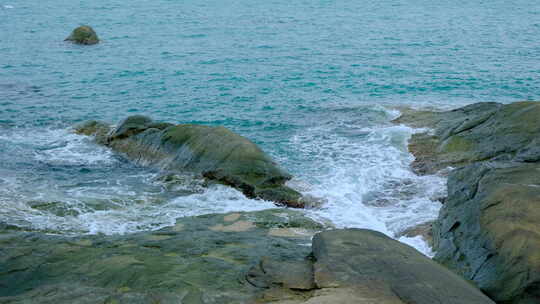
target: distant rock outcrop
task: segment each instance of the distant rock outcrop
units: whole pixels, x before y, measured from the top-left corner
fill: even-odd
[[[80,26],[73,30],[71,34],[64,40],[66,41],[70,41],[74,43],[85,45],[91,45],[99,43],[99,39],[95,31],[89,26]]]
[[[223,127],[216,127],[200,125],[186,124],[172,125],[174,124],[155,122],[144,116],[136,115],[128,117],[115,128],[109,131],[104,123],[94,122],[87,122],[75,128],[77,133],[86,135],[95,134],[97,141],[104,144],[121,153],[128,158],[141,164],[156,167],[167,170],[187,171],[200,174],[207,179],[228,185],[241,191],[249,198],[258,198],[275,202],[280,205],[298,208],[304,207],[304,201],[300,193],[286,186],[285,182],[292,176],[283,170],[253,142]]]
[[[498,303],[513,304],[540,303],[540,102],[518,102],[506,105],[495,103],[478,103],[447,112],[414,111],[406,113],[395,121],[419,127],[432,127],[433,132],[412,135],[409,148],[416,157],[413,167],[418,173],[429,174],[449,166],[454,167],[448,178],[448,196],[433,227],[435,259],[473,282],[488,295]]]

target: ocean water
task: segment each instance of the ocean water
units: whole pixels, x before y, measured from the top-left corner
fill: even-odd
[[[308,216],[340,226],[376,229],[396,238],[406,228],[435,219],[441,204],[436,200],[445,195],[445,178],[440,176],[415,176],[408,167],[413,158],[407,150],[407,141],[416,130],[390,123],[402,107],[447,109],[482,101],[540,100],[540,1],[442,1],[410,0],[354,1],[156,0],[58,1],[0,0],[0,221],[27,230],[64,234],[117,234],[156,229],[172,224],[179,217],[209,213],[273,208],[273,203],[247,199],[239,192],[223,186],[203,187],[200,179],[178,175],[176,184],[162,180],[158,171],[135,165],[84,137],[72,134],[70,127],[89,118],[115,122],[131,114],[144,114],[163,121],[225,126],[253,140],[295,176],[290,185],[325,201],[321,207],[304,211]],[[94,46],[76,46],[63,41],[74,27],[84,24],[93,25],[103,42]],[[418,238],[400,238],[428,255],[431,250]]]

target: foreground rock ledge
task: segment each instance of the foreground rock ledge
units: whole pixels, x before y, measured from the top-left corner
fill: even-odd
[[[413,248],[392,239],[379,232],[362,229],[344,229],[342,230],[330,230],[316,234],[313,240],[311,259],[301,262],[287,263],[264,260],[247,274],[247,280],[255,286],[267,288],[254,303],[304,304],[321,304],[325,303],[340,304],[473,304],[494,303],[471,284],[449,270],[421,254]]]
[[[73,30],[71,34],[64,40],[66,41],[70,41],[77,44],[87,45],[91,45],[99,43],[99,39],[95,31],[89,26],[80,26]]]
[[[517,102],[505,105],[497,103],[477,103],[448,112],[413,111],[405,112],[396,122],[414,126],[432,128],[432,132],[416,134],[411,138],[409,148],[416,158],[412,168],[420,174],[431,174],[449,166],[456,168],[448,175],[448,196],[433,227],[435,259],[473,282],[496,302],[508,304],[525,304],[540,303],[540,102]]]
[[[323,229],[322,225],[305,217],[298,211],[290,209],[274,209],[264,211],[206,215],[179,219],[174,226],[154,231],[136,233],[120,236],[93,235],[72,237],[39,233],[23,232],[0,223],[0,303],[65,304],[214,304],[247,303],[261,290],[245,282],[243,275],[263,256],[268,255],[279,261],[301,261],[309,252],[309,242],[314,233]]]
[[[95,135],[96,142],[103,144],[124,155],[128,158],[141,164],[171,171],[187,171],[199,174],[209,180],[216,181],[235,188],[244,193],[247,197],[267,200],[291,207],[302,208],[305,204],[301,194],[285,185],[285,182],[291,179],[291,175],[282,169],[253,142],[223,127],[216,127],[200,125],[184,124],[175,125],[168,123],[155,122],[146,116],[135,115],[127,118],[112,130],[107,124],[95,121],[90,121],[75,127],[76,134]]]

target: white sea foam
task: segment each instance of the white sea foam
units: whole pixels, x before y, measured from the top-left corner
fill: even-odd
[[[11,5],[3,5],[3,8],[8,9],[12,9],[15,7]]]
[[[0,134],[0,139],[15,145],[24,146],[34,146],[33,153],[36,159],[50,164],[83,165],[100,164],[112,163],[116,161],[113,157],[111,150],[92,143],[90,137],[75,134],[69,129],[45,129],[38,132],[34,130],[19,129],[5,134]]]
[[[305,210],[306,214],[315,219],[332,222],[338,228],[353,227],[377,230],[412,246],[429,256],[433,253],[420,237],[399,237],[405,229],[436,219],[440,205],[436,199],[445,195],[445,178],[434,176],[416,176],[409,167],[413,157],[407,150],[407,141],[416,130],[403,126],[384,124],[367,127],[358,127],[354,118],[346,121],[337,121],[304,130],[293,137],[291,143],[300,160],[299,174],[290,184],[305,194],[320,198],[325,202],[320,207]],[[105,177],[99,175],[93,179],[81,177],[60,184],[53,180],[46,180],[36,185],[32,192],[26,189],[25,180],[17,177],[3,176],[0,180],[0,216],[10,219],[10,223],[39,230],[61,233],[120,234],[157,229],[175,224],[177,218],[214,213],[263,210],[276,207],[270,202],[248,199],[242,193],[229,187],[215,185],[204,189],[197,180],[168,185],[157,179],[157,173],[150,171],[128,171]],[[24,130],[0,134],[0,139],[24,150],[26,145],[32,145],[32,156],[37,161],[53,166],[76,165],[106,168],[118,162],[110,150],[94,144],[88,137],[76,135],[67,130],[47,130],[31,135]],[[28,205],[30,201],[56,202],[64,213],[59,214],[47,209],[40,210]],[[397,117],[400,112],[390,111],[386,113],[388,120]]]
[[[195,216],[213,213],[225,213],[235,211],[253,211],[262,210],[275,207],[273,203],[248,199],[243,194],[236,190],[229,187],[218,185],[214,185],[209,188],[203,193],[199,193],[186,196],[181,196],[160,204],[152,204],[150,198],[139,198],[142,202],[139,204],[126,206],[115,210],[100,211],[91,213],[86,213],[78,217],[78,219],[88,233],[121,234],[133,232],[158,229],[175,224],[176,219],[189,216]]]
[[[360,128],[355,131],[357,136],[348,131],[346,136],[335,131],[330,132],[324,127],[315,127],[294,137],[293,144],[297,146],[300,153],[304,153],[306,159],[311,159],[312,168],[306,170],[306,174],[315,181],[305,192],[316,197],[323,197],[327,201],[322,208],[309,211],[310,215],[316,218],[327,218],[340,228],[346,227],[365,228],[379,231],[395,238],[407,228],[436,219],[440,205],[436,198],[444,196],[445,186],[444,178],[433,176],[416,176],[409,167],[413,157],[407,150],[407,141],[416,130],[403,126],[388,125],[369,128]],[[419,238],[400,238],[427,255],[431,254],[428,246]],[[397,116],[395,112],[389,115]]]

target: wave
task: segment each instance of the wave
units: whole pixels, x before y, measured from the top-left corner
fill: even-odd
[[[276,207],[270,202],[248,199],[236,190],[220,185],[205,186],[202,180],[188,174],[171,174],[137,166],[122,159],[108,149],[97,145],[87,137],[73,134],[70,129],[46,129],[39,131],[13,128],[0,134],[0,144],[6,151],[0,158],[6,165],[0,168],[0,215],[7,223],[25,229],[67,234],[121,234],[157,229],[174,224],[177,218],[214,213],[261,210]],[[407,150],[407,141],[416,130],[387,123],[400,112],[379,107],[366,107],[359,109],[338,107],[327,112],[328,119],[297,132],[288,141],[291,151],[277,157],[286,167],[290,166],[296,176],[289,184],[303,193],[321,199],[320,207],[304,210],[307,215],[322,222],[329,222],[338,228],[353,227],[377,230],[411,245],[428,255],[432,254],[425,242],[418,237],[409,238],[400,236],[408,228],[434,220],[437,216],[440,205],[437,199],[445,195],[445,178],[436,176],[417,176],[408,168],[413,158]]]

